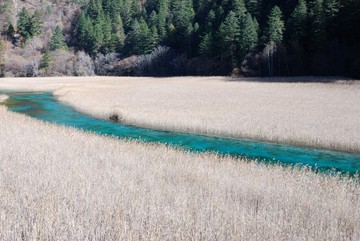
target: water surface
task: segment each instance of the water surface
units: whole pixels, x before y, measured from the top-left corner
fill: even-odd
[[[122,138],[130,138],[148,142],[158,142],[199,152],[208,151],[213,151],[222,154],[228,154],[233,156],[250,158],[272,163],[278,163],[288,165],[293,165],[297,164],[315,167],[323,171],[338,172],[354,174],[360,170],[360,154],[326,150],[305,148],[261,142],[226,138],[210,137],[206,136],[154,130],[136,127],[98,119],[92,117],[75,111],[72,107],[58,102],[51,93],[30,93],[11,92],[7,93],[10,97],[5,103],[11,111],[22,113],[38,119],[97,133]]]

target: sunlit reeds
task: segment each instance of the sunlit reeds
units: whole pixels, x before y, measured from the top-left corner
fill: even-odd
[[[236,79],[220,77],[190,77],[168,78],[91,77],[67,78],[0,79],[0,88],[54,91],[60,100],[70,104],[80,111],[102,118],[107,118],[116,113],[124,123],[158,129],[261,140],[305,146],[360,152],[360,84],[355,81],[344,81],[333,79],[311,77],[256,79]]]
[[[300,170],[275,166],[267,166],[241,160],[209,154],[195,154],[173,149],[160,145],[124,141],[88,134],[69,128],[47,124],[19,114],[9,112],[0,106],[0,240],[360,240],[360,186],[356,179],[318,174],[308,170]]]

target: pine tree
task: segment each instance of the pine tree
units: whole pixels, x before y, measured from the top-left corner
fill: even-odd
[[[140,33],[138,45],[140,50],[139,53],[142,54],[147,54],[151,52],[155,46],[156,42],[156,37],[155,33],[152,33],[149,28],[145,20],[143,19],[142,18],[139,22],[140,28]]]
[[[202,38],[200,43],[199,46],[199,54],[207,57],[212,56],[213,52],[213,37],[212,33],[206,33]]]
[[[102,4],[101,0],[90,0],[87,7],[86,12],[90,18],[94,20],[98,18],[99,16],[99,15],[103,14]]]
[[[31,17],[27,10],[24,8],[23,7],[21,11],[19,14],[19,18],[17,22],[17,27],[19,34],[20,34],[27,40],[31,38],[30,32],[31,26]]]
[[[167,20],[169,13],[169,5],[168,0],[159,0],[158,15],[158,25],[159,35],[160,41],[163,41],[165,38],[167,34]]]
[[[130,55],[138,55],[150,53],[154,46],[153,46],[155,41],[152,37],[152,34],[146,22],[142,19],[139,21],[135,20],[133,24],[132,29],[129,33],[126,39],[126,52]]]
[[[32,36],[32,37],[40,34],[41,32],[42,27],[41,14],[37,9],[32,16],[31,19],[30,35]]]
[[[216,15],[214,11],[212,10],[210,10],[206,18],[205,23],[205,31],[210,32],[210,31],[214,31],[214,26],[215,28],[214,24],[216,19]]]
[[[291,15],[290,23],[290,27],[292,34],[292,39],[302,38],[305,36],[307,28],[308,13],[307,12],[307,5],[305,0],[299,0],[299,1],[292,14]]]
[[[158,24],[158,15],[155,10],[153,10],[150,15],[149,17],[149,21],[147,22],[149,22],[149,26],[151,27],[156,26],[157,28]]]
[[[195,14],[193,7],[192,0],[180,0],[174,2],[172,7],[173,15],[173,23],[175,27],[174,39],[177,43],[173,43],[173,47],[177,48],[179,51],[184,52],[190,54],[192,53],[192,47],[191,42],[193,31],[193,22]]]
[[[103,40],[102,38],[103,43],[100,48],[100,52],[104,54],[110,53],[115,51],[116,46],[115,45],[112,30],[113,30],[112,26],[112,22],[110,16],[108,15],[105,16],[104,21],[102,24],[102,28]]]
[[[289,25],[288,30],[291,31],[288,35],[289,37],[288,44],[290,52],[290,58],[292,65],[292,70],[294,74],[304,74],[306,67],[306,61],[304,61],[306,55],[305,48],[307,40],[307,32],[308,16],[308,12],[307,5],[305,0],[299,0],[299,1],[292,14],[288,24]]]
[[[122,20],[119,14],[118,16],[114,17],[113,24],[113,28],[112,41],[114,42],[115,50],[119,52],[123,47],[124,46],[125,36]]]
[[[260,10],[261,5],[259,5],[260,1],[258,0],[246,0],[245,4],[248,11],[251,15],[255,17],[259,17],[261,9]]]
[[[240,36],[239,37],[239,44],[238,49],[239,47],[239,58],[242,59],[248,52],[250,50],[255,47],[258,41],[257,27],[256,26],[250,13],[248,13],[245,18],[244,24],[243,24]]]
[[[231,10],[228,15],[224,21],[220,26],[218,34],[220,40],[219,45],[222,49],[224,54],[231,57],[232,66],[236,68],[236,61],[235,57],[237,49],[239,36],[240,36],[240,27],[238,23],[238,20],[235,13]]]
[[[284,21],[282,19],[282,13],[279,7],[275,6],[276,7],[273,7],[269,16],[268,17],[266,33],[269,42],[273,42],[277,45],[281,45],[283,40],[283,34],[285,29],[284,25]]]
[[[93,54],[93,55],[98,53],[105,43],[105,35],[104,31],[105,21],[104,17],[102,14],[98,16],[98,17],[93,23],[93,43],[91,51],[89,52]]]
[[[77,44],[79,49],[83,49],[84,50],[88,53],[92,53],[94,46],[95,42],[94,29],[92,22],[90,18],[86,17],[86,13],[82,12],[79,17],[78,21],[77,38]]]
[[[323,2],[326,18],[331,18],[335,16],[339,11],[340,7],[340,3],[339,0],[324,0]]]
[[[324,43],[326,43],[326,22],[325,13],[323,7],[322,0],[313,0],[310,4],[309,8],[310,16],[310,29],[309,38],[310,36],[309,42],[310,52],[320,52],[324,51]]]
[[[152,51],[156,46],[157,48],[157,46],[159,42],[159,36],[158,31],[156,25],[155,25],[151,27],[150,40],[151,45],[150,46]]]
[[[245,4],[243,0],[232,0],[233,2],[232,10],[240,21],[241,18],[245,18],[247,10]]]
[[[46,71],[50,65],[52,60],[50,51],[48,49],[43,55],[41,61],[40,60],[40,64],[39,68],[42,70]]]
[[[0,37],[0,77],[3,77],[4,75],[5,61],[5,57],[4,46],[3,41]]]
[[[58,26],[56,26],[53,36],[50,41],[49,45],[51,50],[62,49],[67,49],[67,46],[65,42],[64,36],[63,36],[61,28]]]
[[[20,13],[19,16],[17,23],[18,32],[24,37],[25,41],[41,33],[42,24],[41,19],[41,15],[39,11],[35,11],[35,13],[31,16],[25,8],[23,8]]]

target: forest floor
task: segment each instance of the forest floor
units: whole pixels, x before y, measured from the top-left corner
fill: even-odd
[[[315,173],[309,170],[273,165],[268,166],[247,160],[223,157],[208,153],[196,154],[174,149],[158,144],[148,144],[99,136],[66,127],[54,125],[11,112],[0,106],[0,240],[9,240],[169,240],[360,240],[360,185],[357,179]],[[346,137],[337,138],[338,132],[350,135],[347,128],[357,132],[358,124],[347,119],[345,123],[339,123],[335,114],[343,114],[350,118],[357,118],[359,85],[341,83],[319,84],[244,82],[221,78],[181,78],[161,79],[139,78],[95,78],[0,79],[0,89],[54,91],[58,98],[89,114],[105,118],[114,113],[122,114],[122,121],[160,128],[195,132],[207,130],[209,134],[228,134],[232,131],[241,131],[243,121],[250,127],[264,128],[277,121],[289,129],[288,118],[298,118],[303,123],[314,119],[301,116],[316,115],[325,118],[322,124],[332,128],[328,130],[338,142],[347,145]],[[296,129],[292,132],[306,138],[306,133]],[[255,124],[245,122],[253,115]],[[241,117],[244,108],[251,113]],[[258,119],[255,114],[268,120]],[[334,103],[341,100],[346,104]],[[324,134],[322,141],[328,140]],[[352,144],[359,140],[354,138]]]
[[[126,124],[156,129],[259,140],[304,146],[356,152],[360,152],[360,82],[354,81],[343,81],[334,79],[303,77],[304,78],[240,79],[217,77],[143,78],[109,77],[65,77],[58,78],[4,79],[0,80],[0,89],[53,91],[59,100],[69,104],[79,111],[101,118],[107,119],[113,115],[117,115],[120,121]]]

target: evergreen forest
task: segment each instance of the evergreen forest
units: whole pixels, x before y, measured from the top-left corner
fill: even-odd
[[[43,0],[38,5],[25,2],[18,3],[14,14],[14,0],[5,0],[0,7],[1,34],[0,49],[0,66],[2,75],[14,75],[13,69],[15,62],[6,60],[16,56],[25,63],[20,72],[27,76],[56,75],[134,75],[157,76],[186,75],[227,75],[260,76],[334,75],[360,77],[360,0],[354,0],[119,0],[81,0],[63,1],[59,0],[47,1]],[[60,61],[64,62],[59,70]]]

